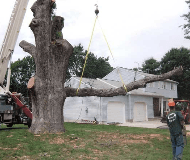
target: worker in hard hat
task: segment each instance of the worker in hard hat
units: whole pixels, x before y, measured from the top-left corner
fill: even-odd
[[[175,102],[172,100],[170,100],[168,104],[169,108],[170,106],[170,111],[167,116],[166,119],[167,119],[167,123],[168,127],[169,127],[171,140],[172,144],[173,156],[173,160],[181,160],[182,158],[182,156],[184,145],[182,130],[182,125],[184,122],[184,118],[181,113],[180,111],[175,111]]]

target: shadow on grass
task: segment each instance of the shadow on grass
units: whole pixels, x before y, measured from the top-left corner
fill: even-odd
[[[12,131],[10,130],[19,129],[28,129],[28,127],[15,127],[13,128],[0,128],[0,132],[2,130]]]

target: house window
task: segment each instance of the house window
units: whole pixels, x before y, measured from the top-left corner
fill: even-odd
[[[158,90],[160,87],[160,80],[158,83]]]
[[[154,86],[153,83],[148,83],[147,86],[149,87],[153,87]]]
[[[171,83],[171,90],[175,90],[174,85],[175,84]]]
[[[161,82],[161,89],[166,89],[166,82]]]
[[[161,82],[161,89],[164,89],[164,84],[165,83]]]
[[[165,90],[166,88],[166,82],[164,82],[164,86],[163,86]]]

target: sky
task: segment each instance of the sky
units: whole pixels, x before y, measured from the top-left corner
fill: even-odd
[[[144,61],[152,57],[158,61],[172,48],[178,48],[183,47],[190,48],[190,41],[184,38],[184,32],[180,26],[186,23],[182,15],[189,12],[188,6],[184,0],[116,0],[56,0],[57,7],[56,11],[56,15],[64,17],[63,38],[70,42],[73,47],[79,45],[80,42],[86,51],[89,45],[93,27],[96,15],[95,15],[94,10],[96,9],[95,4],[98,4],[99,11],[98,20],[95,27],[90,48],[90,52],[92,52],[98,57],[109,57],[109,63],[114,67],[133,68],[140,67]],[[20,41],[25,40],[35,45],[35,42],[33,34],[29,27],[28,27],[33,17],[33,13],[30,9],[35,0],[29,0],[26,12],[14,51],[12,61],[16,61],[19,57],[21,59],[29,54],[23,51],[19,46]],[[0,45],[2,44],[13,8],[15,0],[5,0],[1,2],[0,9]],[[104,37],[104,34],[106,38],[111,50],[113,57],[112,57]],[[104,33],[103,36],[102,29]]]

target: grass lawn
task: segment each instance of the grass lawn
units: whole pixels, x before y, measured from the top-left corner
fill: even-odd
[[[15,125],[12,127],[18,129],[0,130],[0,159],[5,160],[10,160],[14,159],[21,160],[46,160],[50,159],[57,160],[74,160],[78,159],[85,160],[89,159],[100,160],[172,160],[172,151],[170,139],[169,130],[165,129],[155,129],[139,128],[119,126],[109,125],[75,124],[77,123],[65,123],[66,132],[61,134],[56,134],[34,135],[29,132],[27,128],[23,125]],[[190,159],[190,136],[188,136],[187,141],[188,145],[184,149],[183,156],[183,160],[187,160]],[[1,128],[7,128],[4,124]]]

